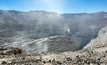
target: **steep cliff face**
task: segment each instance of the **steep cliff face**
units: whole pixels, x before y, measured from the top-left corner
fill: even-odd
[[[107,44],[107,26],[103,28],[99,31],[98,36],[96,39],[92,39],[90,43],[86,46],[85,45],[84,49],[97,49],[98,51],[102,51],[103,49],[103,51],[107,50],[107,46],[106,48]],[[98,49],[99,48],[101,49]]]

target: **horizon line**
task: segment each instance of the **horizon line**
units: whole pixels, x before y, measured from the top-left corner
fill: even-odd
[[[89,12],[63,12],[61,13],[53,11],[41,10],[15,10],[9,9],[11,10],[7,9],[0,9],[0,11],[14,11],[25,12],[29,12],[33,11],[31,12],[36,11],[41,11],[53,13],[62,14],[67,14],[71,13],[73,14],[86,13],[96,13],[103,12],[107,12],[107,11],[101,11]]]

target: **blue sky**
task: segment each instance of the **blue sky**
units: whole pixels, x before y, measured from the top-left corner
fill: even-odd
[[[90,12],[88,13],[92,12],[107,11],[107,0],[0,0],[0,10],[13,10],[24,11],[39,10],[43,10],[52,12],[65,13],[79,13]]]

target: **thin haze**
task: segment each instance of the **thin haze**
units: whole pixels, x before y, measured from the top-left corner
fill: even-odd
[[[103,11],[107,11],[107,6],[106,8],[107,4],[107,0],[0,0],[0,9],[3,10],[16,10],[23,11],[38,10],[42,10],[54,12],[63,13],[79,13],[83,12],[81,13],[86,12],[94,12]]]

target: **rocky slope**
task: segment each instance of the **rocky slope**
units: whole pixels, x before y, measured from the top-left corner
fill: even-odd
[[[9,43],[1,44],[1,47],[4,48],[11,48],[12,47],[17,48],[17,47],[22,49],[26,51],[27,52],[57,52],[72,51],[79,50],[80,49],[80,45],[81,39],[78,38],[74,36],[49,36],[51,37],[42,38],[34,40],[35,39],[26,39],[22,37],[16,38],[18,37],[14,37],[15,41],[11,43]]]
[[[96,39],[92,39],[88,45],[83,48],[85,49],[96,49],[100,52],[107,51],[107,46],[106,48],[107,44],[107,26],[106,26],[100,30],[98,34],[98,37]],[[100,49],[100,47],[101,47],[101,48]]]
[[[0,10],[0,64],[3,65],[106,65],[107,63],[107,39],[106,41],[107,35],[107,27],[104,26],[107,26],[107,13],[105,12],[90,13],[74,14],[59,14],[51,12],[39,11],[19,12],[21,11],[6,11]],[[87,45],[85,45],[89,42],[91,42]],[[81,48],[85,47],[84,48],[84,49]]]
[[[16,49],[13,48],[13,50],[11,49],[6,52],[6,49],[3,50],[5,51],[4,53],[2,48],[2,53],[0,53],[0,58],[1,58],[0,60],[2,65],[27,65],[25,64],[30,65],[106,65],[107,63],[107,45],[106,41],[107,43],[106,37],[107,39],[107,27],[105,27],[101,29],[99,33],[97,38],[92,40],[83,50],[77,51],[72,52],[72,51],[60,53],[39,53],[41,54],[37,53],[31,53],[21,52],[20,54],[20,52],[21,50],[20,49],[16,48]],[[16,50],[17,50],[16,52],[15,50]],[[20,50],[19,52],[18,50]],[[13,55],[10,55],[11,54]]]
[[[32,42],[33,40],[37,40],[39,39],[48,37],[53,36],[59,36],[60,39],[60,36],[64,36],[67,37],[68,35],[68,38],[74,36],[77,38],[78,38],[79,44],[81,46],[77,46],[80,48],[78,49],[81,49],[90,42],[91,39],[96,38],[97,34],[98,36],[98,31],[107,24],[107,13],[105,12],[88,13],[84,13],[72,14],[70,13],[60,14],[52,12],[40,11],[31,11],[25,12],[10,10],[0,10],[0,46],[1,48],[5,46],[5,47],[9,47],[11,46],[16,47],[16,46],[20,47],[26,43],[30,43],[26,41],[28,41]],[[52,43],[55,44],[55,42]],[[76,42],[75,40],[74,42]],[[65,43],[64,45],[66,45]],[[26,47],[27,49],[27,46]]]

